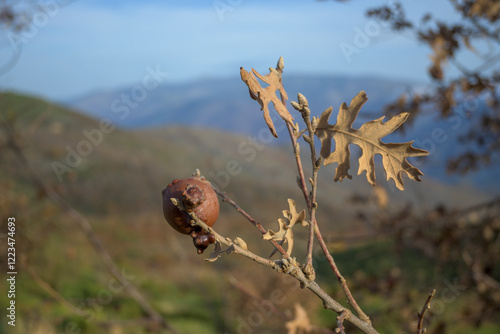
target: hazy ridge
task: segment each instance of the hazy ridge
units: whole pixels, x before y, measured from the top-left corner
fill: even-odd
[[[109,91],[96,92],[64,101],[65,105],[97,119],[108,118],[121,128],[136,129],[176,125],[220,130],[241,135],[249,135],[273,144],[286,144],[288,135],[284,129],[277,141],[270,138],[257,103],[249,98],[248,90],[238,77],[222,79],[206,79],[180,84],[167,84],[148,90],[140,85]],[[426,116],[418,119],[413,125],[405,126],[405,132],[392,134],[386,137],[385,141],[402,142],[415,139],[415,146],[430,150],[430,155],[423,161],[418,161],[418,167],[427,175],[453,185],[462,184],[480,188],[491,193],[498,193],[497,186],[488,180],[500,178],[500,170],[494,167],[486,168],[464,176],[446,173],[446,160],[460,153],[463,147],[459,142],[459,137],[464,135],[477,124],[471,122],[467,113],[471,111],[458,106],[455,117],[443,121],[431,112]],[[313,113],[318,115],[331,105],[336,111],[343,101],[347,103],[361,90],[367,91],[368,101],[362,109],[354,126],[378,118],[384,114],[384,106],[405,91],[412,89],[422,89],[422,84],[372,77],[284,75],[284,85],[291,100],[296,100],[296,93],[300,92],[307,97]],[[478,100],[474,112],[480,111],[485,101]],[[294,110],[290,107],[294,116],[299,119]],[[272,111],[273,118],[279,117]]]

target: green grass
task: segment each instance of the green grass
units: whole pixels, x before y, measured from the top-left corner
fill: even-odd
[[[365,276],[375,279],[379,279],[390,276],[390,272],[396,268],[401,271],[401,278],[410,285],[414,285],[418,284],[428,286],[444,279],[450,280],[457,276],[459,268],[456,264],[450,263],[436,267],[435,262],[417,250],[405,247],[398,249],[394,243],[390,241],[377,241],[349,248],[345,251],[334,254],[338,266],[345,277],[354,277],[358,271],[362,271]],[[334,277],[332,272],[323,257],[318,257],[315,262],[316,273],[320,280],[327,281],[331,281]]]

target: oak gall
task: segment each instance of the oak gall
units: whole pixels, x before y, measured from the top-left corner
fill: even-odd
[[[191,219],[187,213],[180,210],[170,201],[172,197],[183,203],[186,210],[192,210],[203,222],[209,226],[213,226],[218,217],[219,211],[219,202],[216,194],[207,180],[201,177],[192,177],[185,179],[172,181],[162,192],[163,200],[163,211],[166,221],[178,232],[189,235],[193,238],[193,242],[197,250],[198,254],[202,254],[205,249],[211,244],[215,242],[215,236],[205,231],[199,226],[191,226]]]

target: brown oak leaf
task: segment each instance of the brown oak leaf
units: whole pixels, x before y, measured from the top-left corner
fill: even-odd
[[[403,171],[413,180],[420,181],[420,176],[424,174],[417,168],[411,165],[405,158],[428,155],[427,151],[413,147],[412,142],[400,143],[382,143],[381,138],[395,131],[408,117],[410,113],[402,113],[391,118],[387,122],[383,122],[384,117],[365,123],[358,129],[353,129],[352,126],[362,106],[367,100],[365,92],[361,91],[350,103],[349,108],[344,102],[340,107],[336,124],[332,125],[328,124],[329,119],[333,109],[331,107],[324,111],[319,120],[316,134],[321,142],[321,155],[324,159],[324,165],[338,163],[334,179],[342,181],[344,177],[353,178],[348,173],[350,166],[350,155],[349,144],[355,144],[361,148],[362,154],[359,160],[358,175],[365,171],[369,183],[375,186],[374,156],[379,153],[382,157],[383,166],[387,175],[387,180],[394,179],[397,189],[404,190],[402,176]],[[331,152],[331,139],[335,140],[335,150]]]
[[[288,223],[281,218],[278,219],[279,231],[275,232],[269,229],[266,234],[263,235],[263,239],[266,240],[274,239],[282,246],[286,240],[287,244],[288,242],[287,253],[290,256],[293,249],[293,233],[292,229],[296,224],[300,224],[305,227],[308,223],[305,219],[305,210],[303,210],[299,213],[296,209],[296,202],[292,199],[288,199],[289,210],[282,210],[284,216],[288,221]],[[271,257],[277,251],[275,248],[269,257]]]
[[[278,137],[277,133],[269,113],[268,104],[272,102],[277,112],[284,120],[292,125],[294,120],[280,98],[276,95],[276,91],[279,91],[282,97],[286,100],[289,99],[283,87],[281,74],[282,66],[278,61],[278,69],[270,68],[270,73],[264,76],[260,75],[253,67],[250,73],[242,67],[240,69],[240,74],[242,79],[248,87],[251,98],[257,101],[263,111],[265,121],[274,137]],[[262,87],[256,77],[269,85],[264,88]]]

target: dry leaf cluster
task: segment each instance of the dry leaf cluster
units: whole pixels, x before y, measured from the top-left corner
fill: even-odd
[[[406,173],[412,180],[420,181],[421,171],[408,162],[407,158],[428,155],[427,151],[413,147],[412,142],[402,143],[384,143],[381,139],[394,131],[407,120],[409,113],[405,112],[390,118],[387,122],[383,122],[384,116],[364,124],[358,129],[353,129],[352,126],[362,107],[367,100],[366,93],[363,91],[353,98],[349,106],[344,103],[340,106],[336,124],[332,125],[328,122],[334,108],[330,107],[324,111],[319,119],[313,116],[311,123],[314,134],[321,140],[321,153],[324,165],[338,163],[333,181],[341,181],[345,178],[352,178],[348,171],[350,167],[350,154],[349,145],[354,144],[360,147],[363,153],[359,160],[359,166],[358,175],[365,171],[369,183],[375,186],[375,175],[374,156],[379,153],[382,157],[383,165],[387,175],[387,180],[392,179],[399,190],[404,190],[402,174]],[[272,101],[279,115],[298,132],[298,124],[294,124],[292,117],[283,103],[288,97],[283,87],[281,74],[283,69],[281,59],[276,69],[270,68],[270,73],[265,76],[260,75],[254,68],[248,73],[242,66],[240,70],[241,78],[248,86],[251,98],[258,101],[264,113],[265,120],[272,134],[277,137],[274,125],[269,115],[268,103]],[[299,93],[299,103],[291,102],[295,109],[303,110],[303,106],[307,106],[307,100]],[[303,132],[299,132],[306,142],[311,143],[312,139]],[[269,85],[264,88],[260,85],[255,76]],[[336,143],[332,151],[332,139]],[[281,93],[281,98],[277,97],[277,92]]]
[[[263,239],[271,243],[274,249],[270,256],[265,257],[252,251],[250,246],[240,237],[233,239],[219,235],[214,229],[208,226],[193,213],[185,210],[181,203],[174,203],[192,218],[192,224],[198,225],[216,238],[215,249],[206,260],[213,262],[217,260],[224,254],[239,254],[261,264],[293,277],[299,281],[302,288],[308,288],[322,300],[325,308],[333,310],[339,315],[336,319],[337,332],[345,333],[344,322],[348,322],[366,333],[378,333],[355,299],[329,251],[323,238],[316,217],[318,180],[317,175],[322,163],[326,165],[334,163],[338,164],[335,175],[334,182],[346,177],[351,178],[348,172],[350,167],[350,154],[349,145],[353,144],[359,146],[363,153],[360,157],[358,175],[366,170],[368,182],[375,186],[375,175],[374,156],[380,154],[388,179],[394,180],[398,189],[403,190],[402,174],[407,174],[411,180],[420,181],[421,172],[407,161],[407,158],[427,155],[426,151],[413,147],[412,142],[402,143],[383,143],[382,138],[394,131],[407,119],[408,114],[404,113],[383,122],[384,117],[365,123],[358,129],[353,129],[353,124],[362,106],[367,100],[366,94],[362,91],[352,100],[349,106],[342,104],[335,125],[328,124],[333,108],[328,108],[320,117],[312,116],[306,97],[299,93],[297,102],[292,102],[292,106],[299,112],[305,126],[303,131],[288,110],[286,104],[288,97],[283,85],[282,75],[285,63],[281,57],[276,67],[269,70],[269,74],[263,76],[254,69],[247,71],[242,67],[240,71],[241,78],[248,87],[250,97],[258,102],[266,123],[273,136],[277,137],[277,133],[270,115],[269,103],[273,104],[274,108],[284,121],[289,132],[298,171],[298,184],[303,194],[306,208],[299,212],[296,202],[292,199],[288,199],[288,209],[283,211],[283,218],[278,218],[278,231],[267,229],[239,206],[225,194],[214,188],[224,201],[231,205],[259,230]],[[312,253],[315,242],[321,248],[331,269],[336,276],[350,307],[344,306],[329,295],[315,282],[315,272],[312,261]],[[309,229],[306,260],[301,264],[292,254],[294,246],[294,227],[299,224]],[[286,323],[289,334],[308,333],[314,329],[303,307],[297,304],[295,308],[296,318]],[[301,137],[310,149],[312,172],[311,177],[306,178],[300,153],[300,141]],[[317,151],[314,136],[318,137],[322,148]],[[276,252],[282,256],[276,260],[271,259]],[[263,87],[259,80],[265,84]]]
[[[280,231],[276,232],[269,230],[263,236],[263,240],[276,240],[282,246],[286,240],[287,244],[288,242],[287,253],[290,256],[293,249],[293,233],[292,229],[296,224],[300,224],[303,226],[307,226],[307,221],[305,221],[305,210],[303,210],[299,213],[297,212],[296,207],[295,201],[292,199],[288,199],[289,210],[283,210],[283,214],[288,222],[285,222],[282,218],[278,218],[279,230]],[[275,254],[276,250],[275,248],[269,257]]]

